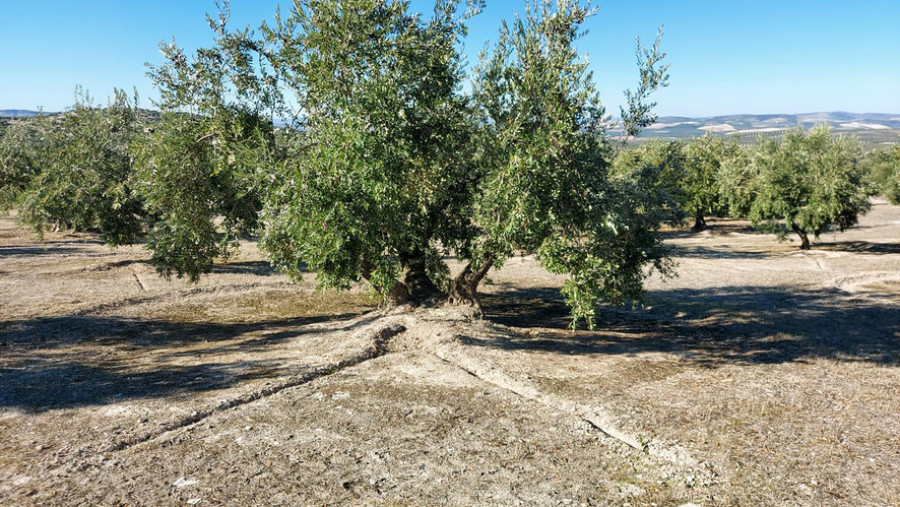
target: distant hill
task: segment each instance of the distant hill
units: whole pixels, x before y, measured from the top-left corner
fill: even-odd
[[[48,116],[54,116],[61,113],[55,112],[42,112],[30,110],[8,109],[0,109],[0,118],[9,119],[29,118],[41,115]],[[139,111],[139,115],[146,121],[153,123],[159,121],[160,115],[159,111],[141,108]]]
[[[57,114],[55,113],[41,112],[29,110],[9,109],[4,110],[0,110],[0,117],[11,118],[20,118],[37,116],[41,114]]]
[[[658,118],[657,122],[644,130],[637,142],[651,138],[676,139],[690,139],[701,136],[708,132],[729,137],[735,137],[742,143],[751,143],[761,135],[771,137],[779,137],[785,130],[799,126],[810,128],[816,124],[828,122],[836,134],[845,133],[858,137],[868,149],[874,149],[881,145],[900,143],[900,114],[833,112],[818,112],[799,114],[767,114],[761,115],[741,114],[699,118],[675,116],[663,116]],[[53,112],[41,112],[30,110],[6,109],[0,111],[1,125],[11,119],[34,117],[40,114],[51,115],[60,114]],[[159,112],[154,110],[141,109],[141,114],[146,121],[153,123],[159,120]],[[621,133],[621,128],[613,128],[610,133],[616,135]],[[275,120],[276,126],[283,126],[287,123],[282,120]]]
[[[773,137],[780,136],[785,130],[800,126],[808,128],[820,123],[829,123],[835,133],[846,133],[856,136],[866,145],[892,144],[900,142],[900,114],[832,112],[818,112],[820,113],[751,115],[745,114],[698,118],[667,116],[659,117],[657,122],[643,131],[641,138],[688,139],[701,136],[708,132],[730,137],[735,136],[742,142],[751,142],[761,135]]]

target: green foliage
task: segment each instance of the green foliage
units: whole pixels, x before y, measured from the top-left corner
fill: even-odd
[[[858,216],[869,209],[868,194],[858,163],[860,148],[857,142],[844,136],[834,139],[828,125],[819,125],[806,134],[801,128],[788,131],[781,142],[761,138],[745,158],[738,157],[727,163],[722,173],[722,187],[735,215],[746,216],[754,223],[784,234],[788,229],[798,233],[803,241],[802,248],[809,248],[807,235],[818,237],[821,233],[831,229],[843,230],[857,223]]]
[[[553,272],[571,275],[562,292],[573,311],[573,325],[581,318],[593,327],[595,305],[604,297],[618,302],[626,297],[639,295],[640,283],[635,284],[632,268],[642,262],[621,255],[621,234],[628,230],[617,207],[622,202],[608,174],[609,144],[606,137],[604,112],[585,59],[579,57],[573,43],[580,37],[580,25],[594,12],[589,5],[565,1],[532,5],[510,25],[504,25],[498,42],[491,55],[484,55],[476,84],[476,97],[486,117],[484,123],[485,168],[474,220],[481,231],[478,255],[499,265],[516,252],[536,252],[543,265]]]
[[[694,139],[684,147],[685,155],[685,177],[682,184],[685,193],[684,210],[689,216],[695,219],[695,230],[701,230],[705,225],[704,217],[708,215],[719,215],[727,211],[727,204],[721,194],[719,184],[719,176],[722,171],[722,167],[727,161],[740,156],[742,149],[736,142],[730,142],[719,136],[714,136],[708,133],[702,137]]]
[[[632,180],[640,187],[645,196],[653,196],[646,207],[646,212],[655,214],[657,222],[677,226],[683,222],[691,197],[689,190],[686,186],[690,176],[687,170],[688,160],[685,153],[685,144],[680,141],[667,142],[657,139],[651,139],[632,149],[619,151],[613,162],[613,170],[616,175]]]
[[[643,128],[656,122],[657,117],[653,110],[656,106],[656,102],[647,102],[650,95],[660,88],[668,86],[668,74],[669,64],[661,64],[667,55],[661,51],[661,40],[664,28],[660,27],[655,42],[650,48],[646,48],[641,45],[640,38],[636,38],[636,62],[640,72],[639,86],[635,91],[625,90],[627,108],[620,106],[620,112],[624,127],[625,134],[629,136],[638,136]]]
[[[270,110],[274,96],[267,84],[272,78],[255,66],[255,47],[244,42],[249,32],[231,34],[224,31],[229,12],[226,4],[217,20],[207,18],[217,34],[217,47],[199,49],[191,60],[174,44],[162,44],[160,48],[167,61],[162,65],[150,68],[149,75],[160,90],[162,117],[150,136],[136,148],[136,188],[155,220],[146,245],[153,253],[151,261],[162,275],[187,276],[192,282],[211,269],[214,259],[227,256],[237,247],[239,238],[257,229],[268,177],[277,156],[274,127],[263,111]]]
[[[22,193],[20,211],[20,218],[40,233],[50,226],[86,231],[95,230],[100,232],[105,242],[113,246],[132,242],[142,231],[143,204],[132,192],[130,186],[132,160],[129,147],[143,130],[143,125],[137,114],[136,97],[133,104],[122,91],[116,90],[115,96],[106,108],[93,107],[87,94],[81,95],[74,108],[61,115],[41,122],[41,137],[34,145],[25,140],[21,146],[21,155],[16,158],[19,172],[32,175]]]
[[[20,199],[22,194],[32,180],[40,171],[40,161],[43,154],[42,146],[52,123],[48,117],[41,116],[34,118],[15,120],[10,125],[6,126],[0,139],[0,211],[6,211],[12,208]]]
[[[153,253],[151,261],[162,275],[188,276],[192,282],[210,270],[214,258],[227,256],[236,246],[240,236],[256,229],[261,203],[261,188],[268,152],[264,147],[272,143],[272,125],[246,113],[210,118],[167,112],[143,145],[138,149],[136,179],[138,192],[146,202],[147,209],[156,218],[148,236],[147,246]]]
[[[324,286],[344,287],[364,276],[384,293],[396,284],[402,270],[418,258],[439,258],[438,249],[447,250],[464,242],[470,233],[467,218],[473,175],[471,158],[472,114],[459,89],[462,73],[458,42],[464,31],[463,19],[455,17],[456,2],[437,2],[433,18],[426,21],[408,13],[406,2],[351,1],[318,0],[299,3],[285,21],[266,31],[270,43],[279,45],[272,64],[291,85],[306,116],[302,118],[306,148],[301,157],[289,159],[266,209],[267,230],[262,245],[288,273],[296,274],[307,266],[317,271]],[[429,263],[432,277],[445,270],[442,264]]]
[[[471,94],[464,92],[462,46],[467,21],[481,9],[478,1],[437,0],[430,19],[411,13],[405,0],[301,0],[257,35],[249,30],[227,31],[228,4],[209,23],[216,34],[216,46],[199,50],[190,58],[174,42],[160,47],[166,61],[148,72],[160,91],[161,120],[147,128],[122,93],[104,110],[81,103],[57,120],[41,122],[40,135],[15,130],[0,142],[1,157],[7,138],[17,140],[3,167],[5,179],[24,188],[23,216],[39,229],[53,222],[82,229],[99,229],[110,245],[132,242],[145,232],[153,263],[161,274],[197,279],[217,258],[231,254],[241,236],[263,229],[261,245],[280,268],[295,276],[308,269],[316,270],[322,286],[345,287],[364,278],[389,302],[421,302],[437,296],[477,304],[477,286],[488,270],[516,254],[534,253],[549,270],[571,276],[562,290],[575,318],[595,325],[595,307],[601,300],[623,303],[640,299],[648,265],[667,273],[670,267],[657,230],[662,222],[679,220],[677,184],[685,166],[681,147],[665,146],[620,175],[609,174],[613,148],[605,129],[608,122],[585,61],[574,47],[584,21],[596,11],[588,4],[570,0],[533,2],[510,25],[504,24],[497,45],[483,54]],[[637,46],[641,80],[622,116],[631,134],[655,120],[647,96],[668,81],[658,38],[651,50]],[[444,257],[452,254],[467,263],[462,273],[452,280]],[[286,115],[295,129],[276,131],[270,119],[276,114]]]
[[[690,142],[676,141],[667,142],[657,139],[645,141],[635,148],[620,151],[614,159],[613,169],[616,174],[628,176],[641,183],[647,191],[660,196],[660,212],[667,211],[659,220],[677,227],[687,217],[694,218],[694,231],[702,230],[705,226],[705,215],[718,215],[726,211],[727,207],[720,192],[719,179],[725,162],[741,155],[741,147],[720,137],[707,134]]]
[[[874,190],[895,205],[900,204],[900,144],[895,144],[889,148],[871,152],[865,157],[862,163],[863,169]]]
[[[293,92],[303,114],[293,118],[303,127],[301,155],[288,158],[275,175],[264,214],[263,246],[281,268],[295,275],[306,269],[315,269],[323,286],[344,287],[364,277],[386,298],[419,299],[439,289],[449,291],[455,299],[477,303],[476,285],[491,266],[501,266],[509,256],[533,251],[548,269],[572,276],[563,290],[576,318],[594,326],[594,308],[601,299],[620,302],[641,297],[646,264],[669,269],[657,230],[665,214],[660,212],[665,196],[645,177],[610,178],[608,170],[611,147],[605,132],[606,120],[586,64],[574,48],[583,21],[595,11],[588,5],[564,0],[530,4],[525,13],[503,28],[493,51],[482,54],[471,99],[462,93],[463,70],[460,48],[466,22],[480,7],[471,3],[461,10],[455,1],[438,1],[430,20],[409,13],[407,2],[374,0],[311,0],[296,3],[288,17],[263,28],[264,42],[257,42],[281,81]],[[665,81],[657,44],[647,56],[645,83],[634,98],[635,105]],[[454,281],[441,255],[454,254],[469,264]],[[633,113],[636,122],[651,122],[649,107]]]

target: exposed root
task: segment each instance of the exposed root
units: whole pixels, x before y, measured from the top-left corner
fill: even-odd
[[[132,274],[135,279],[137,282],[142,292],[146,292],[147,290],[146,286],[144,284],[137,273],[133,271]]]
[[[371,345],[362,351],[336,362],[293,376],[282,382],[223,401],[213,407],[194,412],[147,433],[132,436],[114,443],[104,451],[108,452],[124,450],[139,444],[162,437],[171,432],[196,424],[215,414],[251,403],[278,393],[286,389],[302,385],[386,354],[389,350],[389,343],[392,338],[407,330],[404,326],[395,322],[375,323],[374,330],[364,329],[359,333],[370,333]]]
[[[364,326],[347,342],[346,349],[340,348],[333,351],[340,360],[293,376],[279,383],[223,401],[216,406],[192,413],[155,430],[115,442],[105,451],[120,451],[164,436],[202,421],[214,415],[273,395],[289,388],[300,386],[394,351],[413,350],[433,355],[443,362],[466,372],[482,381],[526,399],[569,414],[585,422],[604,436],[629,448],[656,458],[668,466],[680,469],[689,468],[692,474],[704,474],[704,470],[682,449],[649,444],[616,427],[614,417],[598,407],[577,403],[556,395],[540,391],[533,383],[514,378],[488,362],[477,359],[466,346],[458,342],[460,337],[491,333],[515,334],[514,330],[476,320],[474,308],[450,306],[427,309],[402,306],[383,313],[373,322],[367,319]],[[359,340],[364,340],[368,345],[360,351]]]
[[[514,378],[487,361],[479,360],[472,350],[459,342],[459,338],[492,334],[515,335],[516,331],[506,327],[473,319],[473,309],[464,307],[444,307],[436,309],[411,312],[404,324],[408,331],[393,345],[409,349],[413,349],[429,353],[448,365],[458,368],[480,380],[521,397],[559,411],[567,413],[581,420],[606,437],[633,450],[645,453],[655,459],[657,463],[675,472],[682,474],[686,471],[688,476],[708,481],[713,480],[708,469],[689,455],[686,449],[655,442],[646,442],[618,428],[614,416],[599,407],[578,403],[554,394],[543,392],[533,383]]]
[[[574,403],[555,396],[543,393],[527,383],[517,380],[491,367],[483,365],[471,360],[457,357],[445,350],[438,349],[433,352],[434,356],[446,363],[456,367],[483,381],[527,399],[545,405],[554,409],[570,413],[589,424],[595,429],[604,435],[639,451],[644,450],[638,439],[615,428],[609,416],[599,409]]]
[[[476,319],[479,313],[477,308],[465,306],[445,306],[441,308],[407,312],[405,326],[408,330],[400,346],[406,349],[422,350],[435,356],[442,361],[463,370],[481,380],[530,400],[573,414],[587,422],[603,434],[637,450],[644,449],[638,439],[616,428],[611,417],[598,408],[580,405],[553,395],[541,392],[529,382],[524,382],[513,378],[491,365],[477,360],[464,350],[457,340],[464,333],[473,336],[480,334],[497,333],[497,329],[489,329],[489,326],[497,326]],[[504,327],[499,331],[505,334],[515,334],[514,330]]]

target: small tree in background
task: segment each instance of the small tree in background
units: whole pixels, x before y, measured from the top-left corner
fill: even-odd
[[[872,186],[872,190],[883,196],[893,204],[900,204],[900,144],[896,144],[887,149],[870,152],[862,162],[863,170]]]
[[[729,162],[722,175],[722,188],[729,200],[733,214],[748,217],[755,226],[760,224],[780,234],[793,230],[801,239],[801,249],[810,249],[809,236],[817,237],[823,232],[833,229],[844,230],[857,223],[858,216],[869,210],[868,194],[858,163],[861,151],[858,142],[844,136],[833,138],[828,125],[819,125],[806,134],[801,128],[788,131],[781,142],[761,138],[750,151],[746,161],[739,157]]]
[[[141,200],[131,191],[130,182],[132,171],[131,145],[143,131],[144,125],[137,112],[137,98],[130,100],[124,92],[118,90],[108,106],[104,108],[92,106],[89,96],[79,91],[77,104],[69,111],[34,125],[41,130],[41,138],[34,146],[26,141],[14,171],[31,176],[20,197],[20,219],[41,234],[47,227],[70,228],[81,231],[97,230],[107,243],[114,246],[132,242],[141,234],[144,214]]]
[[[45,116],[39,116],[34,118],[21,119],[15,120],[5,127],[0,138],[0,211],[7,211],[15,206],[20,200],[22,194],[33,178],[39,174],[42,157],[44,156],[42,146],[48,135],[52,124],[50,118]]]
[[[646,194],[659,196],[656,202],[660,207],[661,221],[676,227],[682,223],[691,197],[686,186],[689,176],[686,167],[685,143],[681,141],[665,141],[658,139],[650,139],[633,148],[618,152],[613,162],[613,170],[615,174],[636,182],[643,188]]]
[[[695,220],[691,230],[696,233],[707,228],[705,217],[711,215],[718,215],[726,211],[727,206],[720,192],[719,179],[723,163],[740,155],[741,147],[736,143],[726,141],[722,136],[714,136],[708,133],[702,137],[693,140],[684,146],[685,159],[684,163],[685,177],[683,184],[685,196],[684,203],[684,211]]]

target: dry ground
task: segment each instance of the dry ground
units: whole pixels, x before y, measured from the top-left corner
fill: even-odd
[[[900,209],[879,201],[860,226],[846,233],[825,235],[809,253],[733,222],[715,222],[711,233],[671,233],[681,276],[666,281],[652,277],[645,309],[603,309],[599,331],[566,332],[566,312],[556,290],[561,280],[542,271],[532,258],[514,260],[487,281],[487,319],[474,322],[458,312],[437,310],[379,316],[365,292],[315,293],[312,275],[295,284],[271,270],[252,244],[194,286],[157,277],[140,247],[110,251],[90,236],[51,235],[38,243],[11,218],[0,219],[0,504],[317,504],[730,505],[900,505]]]

